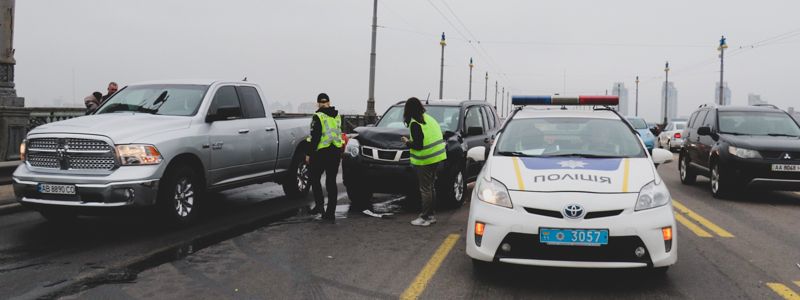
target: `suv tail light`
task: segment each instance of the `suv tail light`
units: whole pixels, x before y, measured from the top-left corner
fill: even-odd
[[[681,138],[681,133],[675,133],[674,136],[674,138],[678,139]]]

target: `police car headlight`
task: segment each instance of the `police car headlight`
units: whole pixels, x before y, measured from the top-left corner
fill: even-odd
[[[478,199],[484,202],[504,207],[511,208],[513,207],[507,188],[499,181],[492,179],[487,180],[484,176],[479,176],[475,187]]]
[[[635,208],[635,211],[645,210],[662,206],[668,204],[671,198],[670,194],[666,187],[666,184],[662,181],[660,185],[656,185],[654,181],[644,186],[640,191]]]
[[[748,149],[731,146],[728,147],[728,152],[733,155],[742,158],[761,158],[761,156],[759,152],[755,150]]]
[[[345,148],[345,153],[354,158],[358,156],[360,151],[360,143],[355,139],[350,139],[347,144]]]

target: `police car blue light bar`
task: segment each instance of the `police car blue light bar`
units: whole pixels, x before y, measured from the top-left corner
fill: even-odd
[[[618,105],[619,101],[619,96],[591,96],[565,97],[544,95],[542,96],[512,96],[512,104],[521,106],[534,105]]]

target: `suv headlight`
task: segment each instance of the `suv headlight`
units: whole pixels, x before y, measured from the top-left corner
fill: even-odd
[[[507,188],[499,181],[492,179],[487,180],[484,176],[479,176],[475,187],[478,199],[484,202],[504,207],[511,208],[513,207]]]
[[[349,139],[344,152],[349,155],[349,156],[354,158],[358,156],[360,152],[360,143],[355,139]]]
[[[652,181],[644,186],[640,191],[635,207],[635,211],[645,210],[662,206],[668,204],[671,199],[669,192],[666,187],[666,185],[663,180],[660,185],[656,185],[654,181]]]
[[[759,152],[755,150],[748,149],[731,146],[728,146],[728,152],[732,155],[742,158],[761,158],[761,156]]]
[[[162,160],[162,156],[155,146],[142,144],[133,144],[129,145],[117,145],[116,149],[121,165],[125,166],[128,165],[152,165],[159,164]]]

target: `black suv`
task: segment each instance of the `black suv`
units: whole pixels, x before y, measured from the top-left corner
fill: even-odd
[[[348,196],[354,205],[363,206],[370,201],[373,193],[390,193],[405,194],[412,205],[418,205],[419,193],[417,178],[409,160],[410,154],[408,148],[401,141],[401,136],[410,136],[403,120],[404,100],[390,107],[383,115],[377,124],[354,129],[356,133],[347,143],[342,163],[343,181],[347,189]],[[477,146],[484,146],[488,149],[497,131],[501,125],[493,107],[482,101],[436,101],[425,103],[426,113],[438,121],[443,132],[446,143],[447,159],[438,174],[435,193],[439,202],[452,207],[460,206],[464,201],[467,181],[475,179],[484,164],[466,159],[467,150]]]
[[[764,106],[722,107],[702,106],[690,116],[688,125],[683,134],[685,138],[684,146],[680,153],[679,173],[683,184],[694,184],[697,175],[710,177],[712,194],[718,198],[731,195],[744,188],[767,188],[777,190],[800,190],[800,126],[789,114],[774,107]]]

